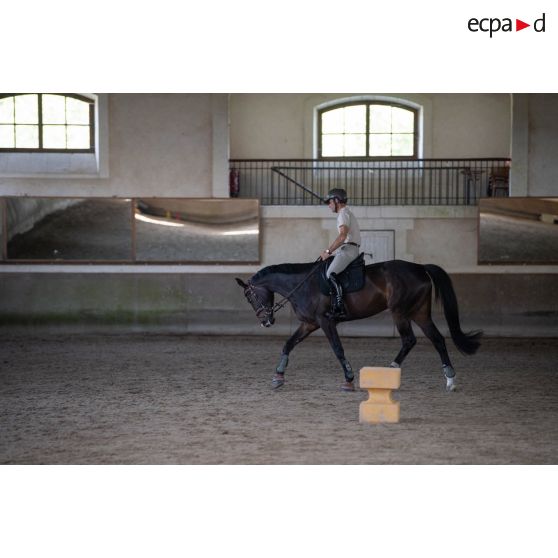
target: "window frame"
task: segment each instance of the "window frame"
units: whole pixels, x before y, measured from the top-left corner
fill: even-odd
[[[0,99],[32,94],[37,95],[38,109],[39,144],[38,148],[0,148],[0,153],[95,153],[95,100],[84,95],[68,93],[0,93]],[[86,149],[68,148],[45,148],[41,147],[43,140],[43,128],[44,124],[42,121],[42,97],[44,94],[61,96],[65,98],[68,97],[85,102],[89,105],[89,141],[90,147]]]
[[[401,160],[416,160],[419,156],[419,109],[405,104],[387,100],[367,100],[359,99],[357,100],[342,102],[321,108],[317,112],[317,137],[318,141],[317,152],[317,158],[321,160],[333,160],[342,159],[348,161],[369,161],[373,160],[378,161]],[[366,156],[322,156],[322,117],[324,113],[334,110],[357,105],[364,105],[366,108]],[[413,154],[406,156],[395,155],[387,156],[374,156],[368,155],[370,147],[370,107],[375,105],[389,106],[403,109],[413,114]]]

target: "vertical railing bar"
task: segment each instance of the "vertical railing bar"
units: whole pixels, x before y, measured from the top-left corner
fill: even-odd
[[[2,243],[0,247],[2,257],[3,261],[8,259],[7,247],[8,241],[7,213],[6,207],[7,203],[6,198],[0,198],[0,215],[2,223],[1,232],[2,239]]]
[[[416,205],[418,204],[418,191],[420,187],[420,178],[421,174],[420,167],[419,165],[415,165],[414,169],[413,178],[413,204]]]
[[[364,173],[364,165],[360,170],[360,205],[367,205],[365,202],[365,198],[366,184],[365,186],[366,177]]]
[[[428,171],[428,178],[429,176],[428,185],[428,205],[432,205],[432,199],[433,179],[434,173],[433,171],[434,167],[430,168],[429,166]]]
[[[395,205],[398,205],[399,199],[399,170],[396,166],[395,171]]]
[[[445,170],[445,175],[444,179],[446,183],[446,203],[447,205],[451,205],[454,199],[454,197],[451,180],[451,170],[446,167]]]
[[[383,178],[382,171],[381,167],[377,166],[378,176],[378,192],[379,196],[378,201],[379,199],[379,205],[384,205],[383,186]]]

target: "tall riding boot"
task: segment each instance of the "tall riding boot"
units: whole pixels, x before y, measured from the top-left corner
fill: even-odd
[[[325,315],[330,318],[344,318],[346,314],[343,301],[343,292],[336,273],[331,273],[328,280],[330,284],[333,288],[332,301],[332,307],[331,311]]]

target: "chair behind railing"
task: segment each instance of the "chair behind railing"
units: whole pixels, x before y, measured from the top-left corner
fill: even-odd
[[[489,176],[487,192],[487,197],[497,197],[500,191],[505,198],[509,195],[509,173],[510,169],[509,166],[504,166],[500,167],[494,167]]]

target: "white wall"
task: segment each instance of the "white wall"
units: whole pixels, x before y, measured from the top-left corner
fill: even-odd
[[[510,94],[444,94],[442,95],[431,95],[432,101],[432,158],[463,158],[510,157],[511,128],[510,107]]]
[[[531,94],[529,98],[529,139],[528,196],[558,196],[558,95]]]
[[[207,95],[156,95],[120,94],[110,96],[110,173],[111,191],[129,196],[133,192],[139,195],[151,195],[155,192],[162,195],[191,196],[196,197],[211,196],[211,151],[212,147],[211,126],[211,97]]]
[[[104,137],[100,138],[102,148],[107,150],[108,169],[105,173],[93,173],[89,169],[81,175],[73,168],[65,175],[58,165],[51,174],[43,168],[34,173],[32,160],[28,163],[25,170],[19,173],[7,169],[2,173],[2,161],[9,159],[9,154],[0,154],[0,195],[63,196],[117,196],[121,197],[146,196],[210,197],[228,195],[228,95],[198,94],[110,94],[106,105],[107,129]]]
[[[513,131],[512,148],[512,163],[510,181],[510,192],[512,196],[558,196],[558,159],[556,155],[558,151],[558,94],[514,94],[512,102],[512,127]]]
[[[423,156],[429,158],[506,157],[510,155],[510,94],[385,94],[377,95],[356,93],[352,94],[234,94],[230,95],[231,147],[231,158],[314,158],[314,111],[317,106],[334,99],[389,97],[410,101],[423,106]]]
[[[449,271],[486,272],[486,267],[477,266],[477,207],[369,207],[353,206],[351,210],[355,213],[362,231],[393,231],[394,241],[394,257],[423,264],[436,263]],[[323,249],[327,248],[337,235],[335,216],[325,206],[297,207],[263,206],[262,211],[262,266],[285,262],[309,262],[315,260]]]

